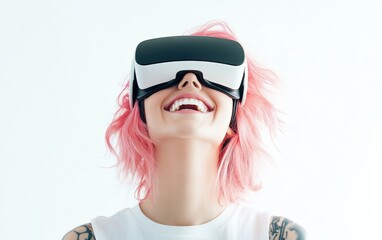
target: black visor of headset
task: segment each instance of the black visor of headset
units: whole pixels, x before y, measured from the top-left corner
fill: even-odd
[[[132,65],[130,89],[130,106],[132,107],[136,100],[143,100],[158,91],[178,84],[185,74],[189,72],[196,74],[197,78],[203,85],[221,92],[235,99],[239,100],[243,106],[245,99],[248,79],[247,74],[247,64],[244,51],[241,45],[235,41],[221,38],[200,36],[175,36],[152,39],[141,42],[137,47]]]

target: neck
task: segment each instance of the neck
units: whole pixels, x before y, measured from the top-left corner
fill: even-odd
[[[215,185],[217,174],[219,151],[219,147],[210,145],[203,142],[192,140],[181,140],[177,139],[162,143],[156,147],[156,158],[158,165],[158,180],[150,197],[140,204],[142,211],[151,219],[156,222],[167,225],[182,226],[197,225],[205,223],[211,220],[221,213],[225,206],[218,203],[218,191]]]

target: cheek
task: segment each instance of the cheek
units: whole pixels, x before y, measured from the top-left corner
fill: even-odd
[[[162,105],[164,100],[168,94],[169,90],[165,89],[155,93],[150,96],[144,100],[144,106],[145,110],[146,122],[150,121],[151,122],[155,122],[160,115],[163,107]]]
[[[232,115],[232,111],[233,105],[232,99],[228,98],[230,99],[223,98],[222,100],[217,103],[219,107],[215,110],[217,110],[214,121],[216,127],[215,131],[219,136],[219,138],[224,138],[228,130]]]
[[[218,108],[219,113],[217,117],[219,117],[221,120],[222,124],[226,125],[228,126],[230,122],[232,115],[233,102],[232,99],[226,96],[222,96],[219,100],[220,100],[218,104],[219,107]]]
[[[156,126],[152,126],[158,124],[159,116],[158,112],[157,111],[152,104],[145,102],[145,113],[146,123],[148,128],[152,128]]]
[[[162,124],[163,126],[161,113],[162,93],[158,92],[145,99],[144,104],[146,123],[149,135],[152,140],[155,135],[155,130],[160,128]]]

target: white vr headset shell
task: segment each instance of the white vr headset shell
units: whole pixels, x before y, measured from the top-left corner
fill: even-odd
[[[132,62],[130,85],[130,107],[132,108],[136,99],[134,97],[134,85],[136,84],[138,88],[143,90],[176,80],[177,74],[182,71],[189,72],[200,72],[203,76],[202,85],[205,79],[210,86],[219,85],[230,90],[227,92],[223,89],[219,88],[215,88],[235,99],[240,99],[241,105],[245,103],[248,82],[247,63],[244,53],[242,63],[239,65],[233,65],[219,62],[219,61],[191,60],[184,59],[172,61],[166,61],[150,64],[139,64],[137,61],[137,52]],[[240,97],[235,97],[231,94],[227,93],[235,90],[240,91]],[[181,38],[187,37],[191,37],[195,38],[195,36],[181,36]],[[220,42],[223,39],[217,38]],[[202,39],[207,37],[198,37]],[[224,49],[220,50],[224,52]]]

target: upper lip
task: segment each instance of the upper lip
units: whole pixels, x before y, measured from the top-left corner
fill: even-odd
[[[174,102],[179,99],[185,98],[189,98],[196,99],[201,101],[207,106],[208,110],[209,111],[213,110],[213,105],[204,97],[198,94],[194,93],[182,93],[184,94],[180,94],[174,97],[165,105],[164,109],[168,111]]]

